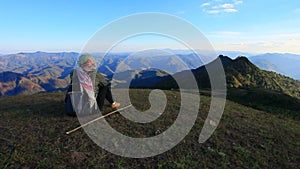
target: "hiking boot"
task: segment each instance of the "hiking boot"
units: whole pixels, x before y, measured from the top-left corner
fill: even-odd
[[[121,104],[117,102],[114,102],[111,106],[111,108],[116,109],[114,108],[118,108]]]

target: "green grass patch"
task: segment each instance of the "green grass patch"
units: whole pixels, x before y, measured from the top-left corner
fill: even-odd
[[[299,120],[258,110],[235,103],[227,100],[224,114],[214,134],[203,144],[198,143],[198,138],[210,106],[210,98],[202,95],[201,99],[198,117],[194,126],[188,135],[174,148],[162,154],[152,157],[140,159],[127,158],[115,155],[96,145],[82,129],[71,135],[66,135],[65,132],[78,126],[78,118],[69,117],[64,114],[64,93],[45,93],[42,94],[0,98],[0,107],[1,131],[0,142],[1,146],[0,157],[0,168],[173,168],[295,168],[299,167],[300,141],[300,124]],[[137,124],[126,119],[120,114],[112,115],[106,118],[112,127],[126,135],[138,137],[147,137],[155,135],[157,130],[163,131],[170,127],[176,118],[179,110],[180,94],[176,91],[164,91],[169,101],[165,111],[159,118],[148,124]],[[131,89],[130,96],[133,104],[137,109],[144,110],[148,109],[150,104],[147,98],[151,90],[137,89]],[[104,108],[104,113],[110,112],[111,110],[108,106]]]

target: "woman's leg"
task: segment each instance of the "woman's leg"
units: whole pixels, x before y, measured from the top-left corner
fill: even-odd
[[[97,98],[96,98],[99,109],[102,110],[104,103],[104,101],[106,97],[108,87],[106,86],[102,87],[100,87],[98,93]]]
[[[110,87],[106,86],[99,88],[99,92],[97,97],[97,101],[99,109],[102,110],[104,104],[104,100],[107,99],[107,100],[111,105],[112,108],[116,108],[120,106],[120,103],[118,103],[113,100],[112,93]]]
[[[106,93],[105,99],[106,98],[110,104],[113,104],[114,102],[111,91],[111,88],[109,87],[105,87],[107,88]]]

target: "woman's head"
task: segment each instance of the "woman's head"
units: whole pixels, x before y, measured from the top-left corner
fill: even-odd
[[[80,54],[78,61],[77,61],[80,67],[85,71],[95,71],[96,69],[96,62],[93,56],[89,54],[82,54],[81,56]]]

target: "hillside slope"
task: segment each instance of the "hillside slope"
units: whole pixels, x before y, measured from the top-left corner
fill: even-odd
[[[152,88],[156,84],[167,77],[170,74],[166,72],[156,69],[148,69],[144,70],[130,70],[114,74],[113,77],[108,77],[112,79],[112,85],[110,86],[117,88],[123,88],[128,86],[131,88]]]
[[[65,135],[65,132],[79,125],[77,118],[65,116],[63,103],[64,93],[46,93],[34,95],[23,95],[12,97],[0,98],[0,106],[1,132],[0,141],[1,147],[0,156],[1,168],[126,168],[299,168],[300,121],[267,113],[227,101],[224,114],[218,127],[210,139],[203,144],[198,144],[198,138],[210,105],[210,98],[202,96],[197,120],[190,133],[177,146],[163,154],[153,157],[142,159],[134,159],[117,156],[99,147],[81,130],[71,135]],[[163,115],[153,122],[146,124],[137,124],[125,119],[119,114],[112,115],[106,118],[112,127],[126,135],[137,137],[145,137],[154,136],[158,130],[163,131],[173,123],[178,113],[179,107],[179,93],[175,91],[165,91],[169,102]],[[133,105],[142,110],[149,109],[148,95],[151,90],[132,89],[130,94]],[[109,107],[105,107],[104,112],[112,111]]]
[[[21,94],[31,94],[43,92],[48,92],[60,90],[65,90],[68,84],[68,80],[66,79],[61,79],[53,78],[50,76],[39,76],[31,74],[23,74],[12,72],[1,72],[0,75],[0,97],[3,96],[11,96]]]
[[[228,57],[220,55],[219,58],[223,65],[226,77],[227,88],[257,89],[263,89],[277,92],[286,94],[295,97],[300,98],[300,82],[289,77],[278,74],[274,72],[262,70],[249,61],[246,57],[239,57],[233,60]],[[204,65],[200,67],[192,70],[195,77],[200,88],[210,88],[210,83],[208,74]],[[177,86],[175,81],[171,77],[162,81],[157,84],[156,87],[160,87],[166,89],[174,88],[174,86]],[[187,71],[183,71],[172,76],[183,77],[183,80]],[[206,66],[210,66],[213,65],[215,61],[213,61]],[[189,78],[185,81],[188,83]]]
[[[266,89],[279,92],[284,93],[288,95],[300,98],[300,82],[286,76],[281,75],[274,72],[262,70],[249,61],[246,57],[239,57],[226,66],[225,65],[225,70],[227,79],[227,83],[229,87],[240,88],[259,88]]]

